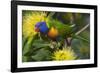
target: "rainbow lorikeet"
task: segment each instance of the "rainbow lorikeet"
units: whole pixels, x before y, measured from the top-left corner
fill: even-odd
[[[58,30],[56,28],[52,27],[49,29],[46,23],[47,22],[38,22],[35,26],[35,31],[40,32],[42,34],[46,35],[51,38],[53,39],[57,37],[58,35]]]
[[[46,23],[47,22],[39,22],[35,25],[35,29],[36,31],[48,36],[49,37],[55,39],[57,39],[59,36],[61,39],[65,39],[68,38],[69,39],[69,36],[70,38],[73,31],[72,30],[73,28],[68,25],[66,25],[60,22],[61,21],[54,20],[52,20]],[[49,27],[46,25],[49,24]],[[67,41],[69,42],[69,40]]]
[[[54,21],[54,19],[50,19],[48,22],[50,28],[51,27],[53,26],[54,28],[55,26],[58,31],[59,35],[61,38],[61,40],[65,40],[67,44],[67,46],[71,46],[71,43],[73,35],[76,31],[77,29],[75,26],[75,24],[72,24],[68,23],[70,24],[65,24],[60,21],[55,19]]]
[[[46,22],[38,22],[35,26],[35,31],[40,32],[44,34],[47,34],[49,30],[48,26],[47,28]]]

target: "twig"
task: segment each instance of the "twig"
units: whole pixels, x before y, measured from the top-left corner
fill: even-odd
[[[41,41],[42,39],[41,34],[39,32],[39,37]]]
[[[90,26],[89,25],[88,23],[87,25],[82,28],[82,29],[75,33],[75,35],[78,35]]]
[[[49,14],[47,17],[51,17],[56,13],[54,12],[50,13]]]
[[[77,36],[77,38],[78,38],[85,41],[89,43],[89,40],[82,37],[81,36]]]

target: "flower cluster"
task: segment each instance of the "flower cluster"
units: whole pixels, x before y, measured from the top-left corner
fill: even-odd
[[[22,25],[23,31],[23,36],[25,37],[29,37],[33,36],[37,34],[37,32],[35,32],[34,28],[36,23],[41,21],[45,21],[46,19],[46,15],[48,15],[44,12],[34,12],[30,13],[26,13],[24,14],[22,23],[23,27]]]
[[[52,57],[54,61],[55,60],[59,61],[66,60],[75,60],[77,56],[75,55],[74,51],[70,48],[64,48],[61,50],[56,50],[53,55]]]

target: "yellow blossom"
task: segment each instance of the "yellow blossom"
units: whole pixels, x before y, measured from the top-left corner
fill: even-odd
[[[61,50],[56,50],[53,54],[53,58],[52,56],[53,60],[59,61],[68,60],[75,60],[77,56],[75,55],[74,51],[70,48],[64,48]]]
[[[37,32],[35,32],[34,27],[35,29],[35,24],[38,22],[43,21],[47,20],[46,19],[47,14],[44,12],[38,12],[30,11],[28,12],[24,14],[23,13],[22,22],[22,26],[23,30],[22,28],[24,38],[25,37],[29,37],[33,36],[37,34]],[[32,13],[29,13],[30,12]]]

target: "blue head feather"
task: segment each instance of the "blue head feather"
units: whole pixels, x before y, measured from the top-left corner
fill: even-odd
[[[39,22],[35,25],[36,29],[37,27],[41,33],[46,34],[47,34],[48,30],[49,30],[46,24],[46,22]]]

